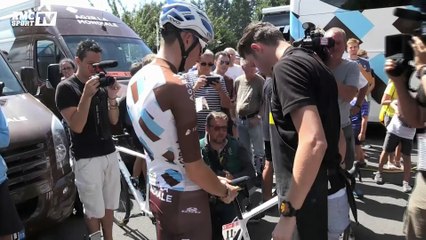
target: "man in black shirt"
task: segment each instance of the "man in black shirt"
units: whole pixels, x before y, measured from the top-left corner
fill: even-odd
[[[72,76],[58,84],[56,92],[56,105],[71,131],[71,150],[76,161],[74,167],[75,181],[83,206],[89,233],[99,232],[101,224],[104,239],[108,240],[112,239],[113,210],[118,207],[120,187],[120,175],[117,156],[112,139],[110,124],[117,124],[119,116],[118,105],[116,100],[119,89],[118,83],[105,87],[100,87],[100,80],[95,71],[93,64],[101,61],[101,49],[97,43],[88,39],[80,43],[77,48],[75,61],[78,67],[77,72]]]
[[[336,83],[332,74],[315,54],[308,50],[294,48],[284,40],[282,33],[271,24],[262,22],[249,25],[244,31],[243,35],[238,44],[238,53],[249,61],[253,61],[262,73],[273,76],[271,108],[274,124],[271,128],[272,157],[277,181],[278,193],[281,198],[280,208],[281,217],[272,234],[273,239],[309,239],[326,240],[328,236],[327,215],[327,192],[344,188],[344,181],[329,176],[337,172],[339,168],[338,143],[340,124]],[[331,186],[328,190],[328,179]]]

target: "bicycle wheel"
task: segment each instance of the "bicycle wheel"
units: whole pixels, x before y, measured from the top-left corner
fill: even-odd
[[[130,214],[132,207],[132,203],[130,197],[129,188],[125,179],[122,174],[121,176],[121,189],[119,202],[119,206],[114,212],[114,222],[119,226],[125,226],[129,221]]]

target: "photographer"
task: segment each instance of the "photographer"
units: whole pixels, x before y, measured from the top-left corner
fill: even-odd
[[[419,170],[416,179],[416,183],[409,200],[404,219],[404,232],[406,235],[406,239],[426,239],[426,172],[423,170]],[[399,97],[398,102],[399,102],[398,106],[400,114],[406,123],[412,127],[421,128],[425,128],[426,116],[426,108],[409,93],[408,86],[409,77],[404,74],[397,76],[391,71],[395,69],[396,65],[395,60],[388,59],[385,64],[385,69],[389,77],[394,83]],[[426,86],[426,43],[418,37],[413,37],[412,47],[415,55],[415,61],[416,75],[420,78],[421,82],[417,98],[424,99],[424,94]],[[420,160],[426,156],[419,156]]]
[[[105,240],[112,240],[113,209],[118,208],[120,188],[120,174],[117,156],[111,133],[110,124],[117,124],[119,116],[117,94],[120,88],[117,82],[107,87],[102,87],[105,83],[106,77],[100,78],[93,64],[101,62],[101,49],[97,43],[91,40],[85,40],[77,46],[75,62],[78,68],[75,75],[61,82],[58,86],[56,92],[56,105],[71,130],[71,148],[75,161],[74,169],[75,175],[75,181],[84,209],[87,226],[90,234],[97,232],[102,224],[103,236]]]

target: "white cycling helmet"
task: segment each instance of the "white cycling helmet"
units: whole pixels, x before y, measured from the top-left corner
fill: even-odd
[[[214,39],[214,33],[212,24],[206,14],[193,4],[182,1],[168,1],[168,3],[163,6],[160,16],[160,26],[164,26],[166,23],[170,23],[179,29],[186,30],[191,30],[196,32],[198,36],[204,43],[202,47],[204,48],[206,44]]]

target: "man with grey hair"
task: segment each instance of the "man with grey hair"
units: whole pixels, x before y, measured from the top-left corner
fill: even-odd
[[[229,54],[230,58],[230,62],[229,67],[226,73],[225,74],[230,77],[235,81],[237,77],[238,77],[244,74],[242,67],[240,65],[236,64],[235,63],[237,57],[237,53],[234,48],[229,47],[224,49],[224,51]]]
[[[325,36],[332,38],[335,42],[334,47],[330,48],[330,57],[328,60],[327,65],[332,72],[337,82],[339,98],[338,99],[340,114],[341,127],[343,132],[343,137],[341,133],[340,145],[338,146],[344,147],[343,140],[346,142],[346,151],[343,157],[345,168],[348,169],[352,168],[353,163],[355,159],[355,150],[354,139],[350,116],[351,105],[350,103],[355,96],[357,97],[357,101],[354,105],[360,107],[368,88],[368,81],[361,75],[357,63],[343,58],[343,54],[346,48],[346,34],[344,30],[340,28],[334,27],[326,31]]]
[[[214,111],[221,111],[221,109],[229,109],[231,105],[231,101],[229,97],[223,77],[219,75],[212,75],[212,68],[214,65],[214,53],[208,49],[200,56],[200,60],[196,64],[197,70],[186,74],[185,78],[192,87],[196,103],[201,102],[202,107],[197,108],[197,127],[199,138],[203,138],[205,134],[205,128],[206,118],[209,112]],[[217,76],[220,80],[209,83],[206,77],[209,76]]]

